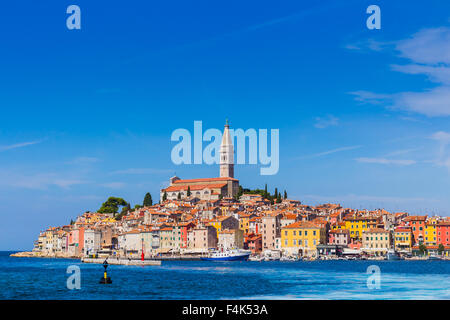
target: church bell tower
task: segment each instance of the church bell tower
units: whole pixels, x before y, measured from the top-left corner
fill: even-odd
[[[229,177],[234,178],[234,150],[232,141],[230,136],[228,120],[226,120],[226,125],[225,123],[220,150],[220,177]]]

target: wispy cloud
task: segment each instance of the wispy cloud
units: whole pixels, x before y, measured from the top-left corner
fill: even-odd
[[[393,164],[394,165],[401,165],[403,166],[415,164],[417,162],[414,160],[399,160],[395,159],[377,158],[373,158],[362,157],[354,159],[358,162],[367,163],[371,163],[389,165]]]
[[[385,94],[375,93],[368,91],[356,91],[349,93],[354,95],[357,101],[374,104],[382,104],[391,109],[404,110],[431,117],[443,117],[450,116],[450,28],[446,27],[424,29],[414,34],[410,37],[399,41],[380,44],[376,48],[372,46],[370,50],[386,49],[386,47],[390,47],[396,52],[398,56],[409,60],[411,62],[403,65],[397,64],[391,64],[391,70],[413,75],[422,75],[426,76],[428,80],[439,84],[439,86],[419,92],[402,92],[391,94]]]
[[[147,168],[128,168],[128,169],[113,171],[115,172],[111,172],[111,174],[134,174],[138,175],[153,174],[166,174],[172,172],[173,172],[173,170],[167,169]]]
[[[450,171],[450,152],[448,151],[448,147],[450,144],[450,133],[442,131],[439,131],[431,135],[431,138],[439,143],[439,151],[437,157],[435,161],[433,161],[436,165],[441,166],[447,167]]]
[[[386,157],[389,157],[401,155],[409,153],[419,150],[423,148],[410,148],[408,149],[402,149],[394,151],[391,152],[386,155]]]
[[[357,149],[363,147],[359,145],[355,145],[357,146],[351,146],[338,148],[322,152],[314,154],[302,156],[296,158],[294,158],[298,160],[301,159],[314,158],[332,154],[335,153],[352,150]]]
[[[82,156],[84,157],[78,157],[68,162],[68,163],[73,164],[86,164],[95,163],[100,161],[101,160],[95,157],[86,157]]]
[[[337,126],[339,122],[339,119],[330,114],[323,117],[316,117],[315,119],[316,123],[313,125],[317,128],[321,129],[326,128],[330,126]]]
[[[11,145],[1,146],[0,147],[0,152],[13,149],[20,148],[37,144],[42,142],[42,140],[38,140],[40,141],[32,141],[19,143]]]
[[[108,183],[101,184],[99,185],[106,188],[115,189],[120,189],[126,186],[126,184],[122,182],[112,182]]]
[[[52,186],[54,186],[66,189],[76,185],[84,184],[89,183],[88,181],[74,177],[52,173],[45,173],[29,174],[17,173],[9,171],[7,172],[0,172],[0,185],[11,187],[31,189],[45,190]]]

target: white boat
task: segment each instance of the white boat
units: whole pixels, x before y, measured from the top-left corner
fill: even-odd
[[[265,259],[261,256],[256,255],[254,256],[250,256],[248,259],[248,261],[253,261],[260,262],[264,260]]]
[[[234,249],[227,249],[225,250],[216,250],[206,257],[201,257],[201,260],[208,261],[228,261],[247,260],[252,252],[250,250]]]
[[[433,253],[429,255],[428,260],[442,260],[442,257],[436,254]]]
[[[299,258],[298,258],[291,256],[283,256],[278,260],[283,261],[299,261]]]
[[[401,260],[400,254],[394,250],[390,249],[390,251],[389,249],[386,255],[386,260],[391,260],[389,261],[397,260]]]

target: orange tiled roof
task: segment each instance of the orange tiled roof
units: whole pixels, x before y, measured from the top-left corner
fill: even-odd
[[[191,191],[200,190],[207,188],[211,189],[220,188],[226,186],[226,183],[219,183],[215,184],[205,184],[195,185],[191,185],[190,188]],[[173,185],[171,186],[170,186],[165,189],[163,189],[167,192],[179,191],[183,190],[183,191],[188,189],[188,186],[186,185],[176,186],[178,185]]]
[[[178,180],[174,181],[174,184],[193,183],[198,182],[203,182],[222,181],[237,181],[239,180],[229,177],[219,177],[217,178],[206,178],[194,179]]]
[[[298,221],[284,227],[282,228],[295,229],[319,229],[320,227],[313,223],[304,221]]]

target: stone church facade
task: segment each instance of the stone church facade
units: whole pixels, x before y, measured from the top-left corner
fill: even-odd
[[[238,193],[239,187],[239,180],[234,178],[234,149],[229,130],[228,120],[225,125],[220,148],[220,177],[216,178],[191,179],[183,180],[176,176],[171,178],[169,187],[160,190],[160,199],[162,202],[165,192],[167,196],[167,200],[177,200],[179,194],[182,199],[188,198],[188,188],[191,194],[189,197],[194,197],[204,200],[216,200],[222,197],[233,197]]]

